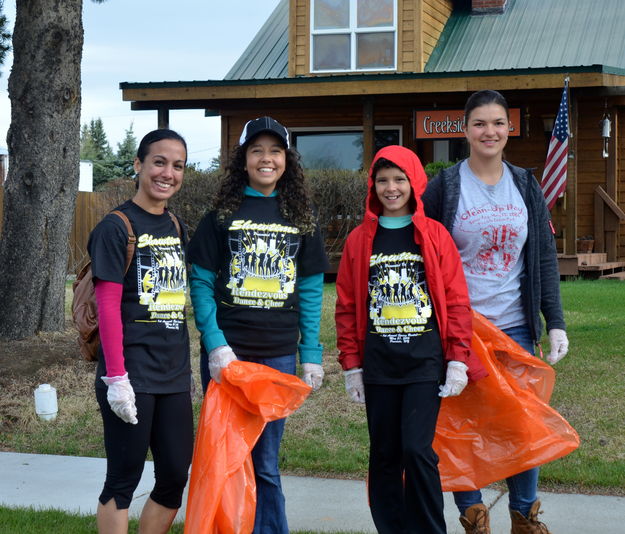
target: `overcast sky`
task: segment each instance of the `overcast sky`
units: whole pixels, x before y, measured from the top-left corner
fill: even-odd
[[[82,123],[101,117],[111,146],[114,151],[132,122],[137,139],[158,126],[156,111],[131,111],[129,102],[123,102],[119,82],[136,82],[214,80],[222,79],[239,57],[276,6],[280,0],[109,0],[102,4],[95,4],[90,0],[84,0],[84,45],[82,67]],[[170,127],[178,131],[186,138],[189,150],[189,162],[196,162],[205,168],[218,153],[220,141],[220,118],[205,118],[203,110],[170,111]],[[6,135],[10,121],[10,103],[7,91],[7,83],[13,58],[9,53],[0,71],[0,148],[6,148]],[[11,32],[15,18],[15,0],[4,0],[4,11],[8,18]]]

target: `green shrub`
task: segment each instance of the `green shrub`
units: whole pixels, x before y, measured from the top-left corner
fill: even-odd
[[[429,179],[435,176],[442,170],[449,167],[455,165],[455,162],[447,161],[434,161],[436,162],[431,162],[425,165],[424,168],[426,174]]]
[[[306,179],[318,211],[319,223],[326,241],[326,251],[332,262],[338,260],[348,233],[362,220],[366,190],[367,176],[364,171],[358,171],[327,169],[305,171]],[[199,222],[211,205],[221,178],[221,170],[202,171],[192,166],[186,168],[183,187],[170,201],[169,206],[188,226],[191,236]],[[135,191],[135,180],[119,179],[107,183],[102,192],[102,215],[133,196]]]
[[[345,239],[351,230],[361,222],[364,211],[364,203],[366,192],[367,176],[365,172],[359,171],[329,169],[305,170],[307,181],[318,210],[319,223],[325,238],[327,254],[332,264],[337,262],[342,250]]]
[[[219,179],[219,171],[201,171],[192,166],[186,168],[182,189],[169,201],[169,206],[175,214],[179,216],[189,228],[190,235],[194,231],[202,217],[210,205],[211,199],[215,192]],[[102,216],[115,207],[121,204],[134,195],[136,189],[135,180],[117,179],[106,183],[101,192],[101,206]]]
[[[101,206],[103,210],[102,216],[113,209],[134,196],[136,189],[135,180],[121,178],[109,181],[102,185],[99,195]]]
[[[189,229],[189,234],[192,235],[203,216],[212,204],[212,199],[216,192],[220,177],[219,170],[209,171],[205,171],[199,170],[194,167],[186,167],[185,172],[183,185],[180,191],[170,200],[169,205],[173,212],[183,220]]]

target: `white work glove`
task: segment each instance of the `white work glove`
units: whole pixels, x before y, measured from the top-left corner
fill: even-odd
[[[565,331],[561,329],[551,329],[548,334],[550,342],[551,350],[550,354],[547,357],[548,362],[553,365],[559,361],[567,354],[569,345],[568,339]]]
[[[365,404],[365,398],[363,376],[363,372],[362,368],[355,368],[345,371],[344,370],[345,384],[346,391],[353,402]]]
[[[137,411],[135,403],[135,394],[128,378],[128,372],[123,375],[111,377],[103,376],[101,378],[108,387],[107,394],[107,399],[113,412],[125,422],[132,424],[137,424]]]
[[[321,386],[323,381],[324,375],[324,370],[320,364],[312,363],[302,363],[302,380],[308,385],[312,387],[313,391],[317,391]]]
[[[219,383],[221,382],[221,370],[226,367],[231,362],[237,359],[236,355],[228,345],[221,345],[210,351],[209,356],[209,371],[212,379]]]
[[[444,398],[445,397],[456,396],[460,394],[466,386],[468,382],[467,372],[468,368],[467,365],[459,361],[451,361],[447,362],[446,380],[444,385],[439,386],[440,391],[439,396]]]

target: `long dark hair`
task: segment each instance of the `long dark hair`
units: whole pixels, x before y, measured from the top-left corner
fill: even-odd
[[[173,130],[167,129],[157,129],[146,134],[142,139],[137,150],[136,157],[142,162],[144,162],[145,158],[149,152],[150,145],[156,142],[167,139],[177,140],[182,144],[185,150],[185,165],[188,151],[186,142],[182,136]]]
[[[294,148],[288,148],[286,152],[285,171],[276,184],[281,215],[294,225],[304,234],[312,234],[315,229],[315,219],[311,195],[306,185],[299,154]],[[227,166],[216,195],[213,206],[217,211],[217,218],[223,224],[240,207],[245,195],[245,189],[249,181],[246,169],[246,150],[249,143],[236,146]]]
[[[466,102],[464,110],[464,124],[467,125],[471,112],[476,108],[484,105],[495,104],[499,105],[504,108],[507,117],[509,120],[509,108],[506,100],[500,92],[493,90],[480,90],[471,95]]]

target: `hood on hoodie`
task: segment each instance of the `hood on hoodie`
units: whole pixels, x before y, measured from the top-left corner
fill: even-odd
[[[382,213],[382,206],[375,191],[374,178],[372,174],[375,164],[379,159],[383,158],[392,162],[404,172],[408,178],[411,186],[416,203],[416,213],[420,216],[424,216],[423,203],[422,205],[421,196],[425,190],[427,183],[427,177],[420,161],[416,154],[412,151],[404,147],[396,145],[392,145],[380,149],[376,154],[370,168],[368,178],[368,189],[366,203],[366,210],[377,217]]]

